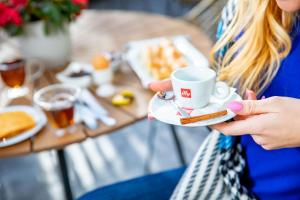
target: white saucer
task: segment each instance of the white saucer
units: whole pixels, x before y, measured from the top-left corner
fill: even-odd
[[[227,109],[228,113],[227,115],[213,119],[203,121],[184,125],[181,124],[180,121],[181,116],[178,113],[172,104],[167,100],[162,100],[155,94],[151,100],[149,104],[148,110],[150,115],[156,119],[165,123],[170,124],[181,126],[191,127],[206,126],[216,124],[227,121],[235,117],[235,113]],[[191,116],[195,116],[215,112],[222,110],[226,110],[227,104],[233,101],[239,101],[243,99],[236,93],[234,88],[230,88],[230,94],[227,98],[222,100],[212,97],[209,103],[206,107],[199,109],[191,110],[190,113]],[[174,92],[169,92],[172,93]],[[190,110],[185,110],[188,111]]]

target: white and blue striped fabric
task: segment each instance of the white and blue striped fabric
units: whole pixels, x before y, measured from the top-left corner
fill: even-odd
[[[223,180],[219,171],[220,162],[221,162],[220,154],[218,146],[220,139],[220,134],[214,130],[205,140],[198,151],[192,162],[184,174],[177,186],[170,200],[200,200],[204,199],[211,200],[226,200],[231,199],[230,194]]]

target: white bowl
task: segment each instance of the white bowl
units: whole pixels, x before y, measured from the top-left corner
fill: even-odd
[[[88,63],[72,62],[65,70],[57,74],[56,77],[60,82],[83,88],[85,88],[89,87],[92,83],[92,77],[88,75],[80,77],[70,77],[69,75],[73,72],[77,72],[81,70],[83,70],[92,74],[93,74],[93,67]]]

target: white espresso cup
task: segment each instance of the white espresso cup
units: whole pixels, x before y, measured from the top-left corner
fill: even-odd
[[[171,77],[173,90],[175,95],[177,104],[184,108],[192,108],[192,109],[205,107],[209,102],[210,98],[213,96],[219,99],[225,99],[230,94],[230,89],[228,85],[224,82],[216,82],[216,72],[209,68],[185,67],[187,68],[182,68],[177,70],[172,73]]]

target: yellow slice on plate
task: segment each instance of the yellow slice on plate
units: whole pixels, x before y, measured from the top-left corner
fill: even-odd
[[[35,126],[35,122],[32,116],[31,116],[25,112],[19,111],[12,111],[14,112],[10,112],[0,113],[0,139],[2,138],[11,137],[21,133],[30,129],[34,127]]]

